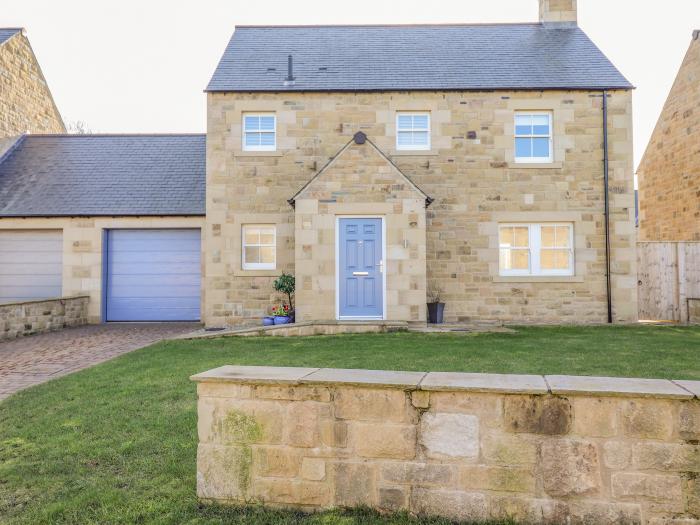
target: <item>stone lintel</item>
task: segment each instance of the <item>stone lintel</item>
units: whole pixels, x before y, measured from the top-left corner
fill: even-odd
[[[438,372],[429,372],[420,384],[421,390],[436,391],[459,391],[492,392],[528,394],[545,394],[549,392],[546,382],[542,376],[532,375],[489,374],[469,373]]]
[[[576,376],[547,375],[545,378],[552,394],[573,395],[611,396],[622,397],[628,396],[685,399],[692,399],[694,395],[668,380],[654,379],[598,377]]]
[[[646,397],[676,399],[691,399],[700,395],[700,381],[625,378],[551,375],[546,376],[530,375],[461,373],[347,369],[252,366],[237,366],[227,365],[194,375],[190,379],[196,382],[213,382],[259,384],[275,384],[359,386],[430,391],[468,391],[490,393],[545,395],[549,393],[559,395],[629,397]]]

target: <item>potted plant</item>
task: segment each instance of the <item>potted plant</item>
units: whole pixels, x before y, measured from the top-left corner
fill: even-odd
[[[272,316],[265,316],[263,319],[263,326],[267,326],[274,325],[274,317]]]
[[[277,325],[286,324],[290,322],[289,311],[289,305],[281,305],[273,308],[273,312],[272,312],[274,320],[274,324]]]
[[[444,322],[443,318],[445,303],[441,301],[441,289],[438,287],[433,287],[428,290],[428,301],[427,306],[429,323],[436,324],[441,324]]]
[[[287,296],[289,308],[288,309],[289,322],[295,322],[294,302],[295,282],[295,278],[292,274],[287,274],[283,272],[282,275],[273,282],[273,286],[276,291],[284,294]]]

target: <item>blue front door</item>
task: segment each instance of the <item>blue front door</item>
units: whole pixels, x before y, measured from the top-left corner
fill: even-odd
[[[383,256],[382,222],[381,218],[340,218],[339,223],[339,317],[344,318],[383,318]]]

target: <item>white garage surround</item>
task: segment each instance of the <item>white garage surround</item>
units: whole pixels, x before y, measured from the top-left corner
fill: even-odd
[[[0,303],[19,302],[61,297],[62,289],[63,251],[61,230],[10,230],[0,232]]]

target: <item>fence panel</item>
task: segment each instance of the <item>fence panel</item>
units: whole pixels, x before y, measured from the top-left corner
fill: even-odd
[[[639,242],[637,246],[639,315],[639,320],[658,320],[682,322],[700,322],[700,243],[694,242]]]

